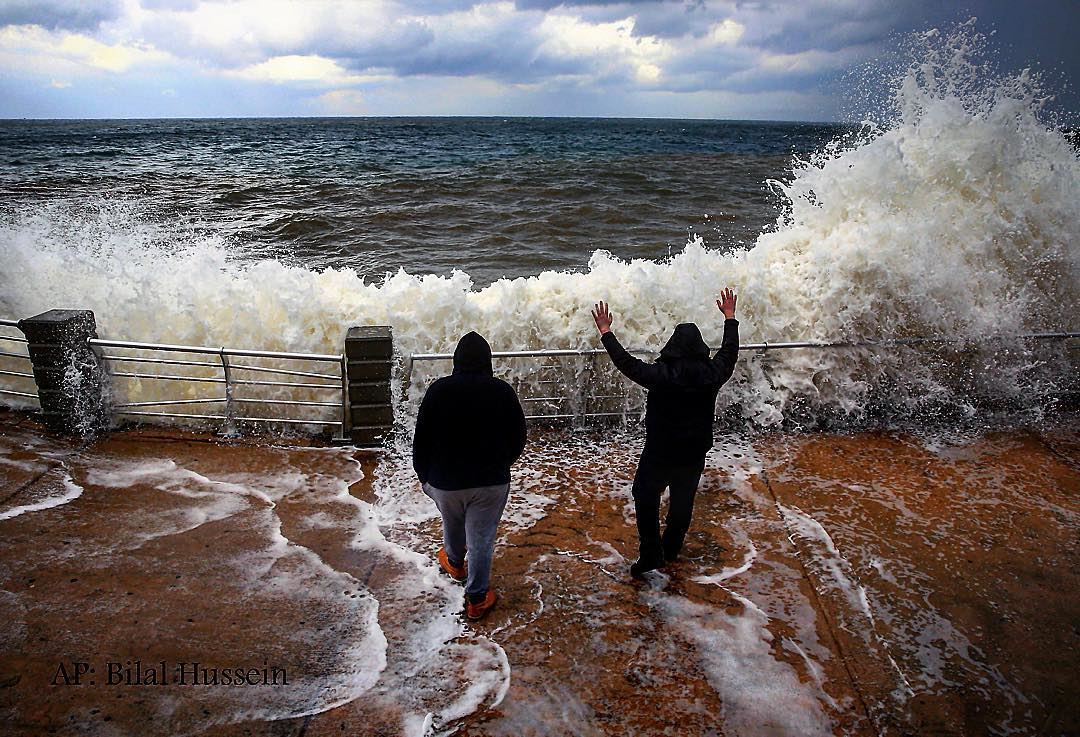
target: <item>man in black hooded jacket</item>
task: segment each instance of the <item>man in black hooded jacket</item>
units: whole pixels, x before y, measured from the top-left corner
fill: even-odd
[[[426,494],[435,501],[443,520],[443,547],[437,555],[441,568],[457,581],[466,581],[466,616],[477,620],[495,605],[496,597],[489,584],[496,530],[508,497],[511,466],[522,453],[527,438],[523,410],[511,385],[493,376],[491,350],[485,339],[474,331],[462,336],[453,355],[453,373],[434,382],[428,389],[418,411],[413,447],[413,466]]]
[[[633,494],[640,549],[639,559],[631,567],[631,575],[637,577],[678,558],[691,521],[696,490],[708,451],[711,447],[716,398],[720,388],[732,375],[737,360],[739,347],[738,322],[734,319],[737,296],[729,287],[723,291],[716,304],[726,319],[721,347],[712,358],[697,326],[692,323],[679,324],[655,363],[646,363],[634,357],[623,348],[611,330],[612,317],[605,302],[597,303],[592,313],[603,343],[617,369],[648,390],[645,421],[646,439],[633,484]],[[669,507],[664,533],[660,534],[659,514],[661,495],[665,487],[670,489]]]

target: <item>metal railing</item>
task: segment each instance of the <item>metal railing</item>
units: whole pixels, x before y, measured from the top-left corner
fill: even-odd
[[[0,387],[0,394],[35,399],[39,398],[37,392],[26,392],[10,389],[6,387]],[[6,350],[0,350],[0,357],[9,358],[30,362],[28,354]],[[5,370],[0,370],[0,376],[8,376],[32,379],[36,378],[32,372]],[[0,335],[0,343],[6,343],[27,344],[27,339],[22,336],[14,336]],[[0,326],[19,328],[18,320],[0,319]]]
[[[343,436],[348,434],[351,425],[348,409],[348,384],[344,354],[315,354],[163,344],[94,339],[87,342],[102,361],[113,379],[129,379],[191,382],[221,385],[224,395],[209,397],[169,399],[113,404],[115,415],[135,417],[163,417],[170,418],[308,425],[339,426]],[[332,407],[339,411],[339,419],[251,416],[236,411],[241,405],[309,407]],[[338,395],[334,401],[313,401],[289,399],[265,399],[237,396],[237,388],[246,386],[273,387],[325,392],[332,391]],[[267,359],[335,364],[338,372],[328,373],[240,363],[233,359]],[[220,373],[214,376],[198,376],[181,373],[158,373],[134,370],[118,371],[111,367],[121,363],[184,367],[196,367],[205,372],[210,369]],[[186,405],[225,405],[221,414],[143,410],[152,407],[172,407]],[[214,356],[216,360],[198,360],[137,355],[117,355],[116,348],[171,354],[187,354],[193,356]],[[237,377],[238,372],[242,377],[251,374],[270,374],[290,380],[278,380]],[[324,381],[299,381],[299,377]]]
[[[87,342],[103,362],[110,377],[121,380],[180,381],[221,386],[225,394],[211,397],[175,398],[113,404],[114,414],[125,416],[330,426],[340,426],[343,437],[351,431],[347,366],[345,354],[313,354],[92,339]],[[1080,332],[1050,332],[1008,336],[990,336],[977,340],[940,336],[858,341],[807,341],[742,344],[739,351],[767,351],[798,349],[886,348],[927,344],[965,344],[1012,340],[1063,340],[1080,338]],[[605,349],[547,349],[492,352],[492,359],[549,358],[538,370],[565,373],[567,368],[556,359],[597,357],[606,354]],[[340,419],[253,416],[239,413],[239,407],[272,405],[311,408],[336,408],[340,413]],[[246,386],[339,393],[334,401],[315,401],[295,399],[266,399],[238,396],[238,389]],[[532,419],[546,420],[625,416],[641,410],[629,408],[629,393],[584,396],[584,400],[620,400],[627,404],[621,411],[581,411],[526,415]],[[334,364],[336,373],[257,365],[243,359],[257,359]],[[419,353],[408,356],[404,385],[411,385],[416,362],[451,360],[453,353]],[[152,411],[148,409],[193,406],[224,405],[223,413]],[[523,403],[552,405],[573,399],[566,394],[559,396],[524,396]],[[170,374],[136,370],[115,370],[114,364],[178,367]],[[562,379],[543,379],[532,382],[550,395],[546,387],[570,386]],[[34,379],[34,373],[0,369],[0,375],[19,379]],[[39,394],[0,387],[0,394],[37,399]],[[29,361],[28,354],[0,349],[0,357]],[[118,355],[117,350],[129,350],[178,356]],[[0,335],[0,342],[27,344],[26,337]],[[191,367],[213,376],[200,376],[181,372],[180,367]],[[18,328],[19,321],[0,318],[0,326]],[[640,355],[657,355],[655,349],[630,349]],[[591,373],[592,366],[580,370]],[[272,378],[257,378],[261,374]]]
[[[767,351],[801,349],[883,348],[933,344],[966,344],[1013,340],[1063,340],[1080,338],[1080,332],[1048,332],[1006,336],[988,336],[978,340],[941,336],[855,341],[815,341],[767,342],[741,344],[739,350],[763,353]],[[586,357],[606,355],[606,349],[547,349],[512,351],[492,351],[492,359],[571,357]],[[624,417],[631,412],[625,410],[621,412],[582,412],[571,414],[525,415],[531,419],[576,419],[580,417]],[[407,387],[411,381],[415,362],[451,360],[453,353],[417,353],[410,356],[407,363],[405,382]],[[522,403],[565,401],[570,397],[522,397]],[[655,349],[628,349],[630,353],[641,355],[656,355],[660,352]],[[628,395],[598,395],[592,399],[625,399]]]
[[[875,341],[842,341],[824,342],[810,341],[788,342],[768,342],[741,344],[739,348],[740,352],[755,350],[762,351],[788,349],[821,348],[879,347],[902,346],[929,343],[965,343],[1023,339],[1063,339],[1080,338],[1080,332],[1053,332],[1027,334],[1012,336],[991,336],[975,341],[971,339],[950,337],[920,337],[900,339],[887,339]],[[492,358],[542,357],[603,355],[607,353],[606,349],[539,349],[535,350],[491,352]],[[409,362],[410,373],[414,361],[447,360],[454,358],[452,353],[419,353],[410,355]],[[658,354],[656,349],[628,349],[630,353],[647,354]]]

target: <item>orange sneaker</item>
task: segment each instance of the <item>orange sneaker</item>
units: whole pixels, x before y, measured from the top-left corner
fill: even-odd
[[[464,583],[467,579],[467,568],[465,564],[460,566],[452,565],[444,548],[440,548],[437,555],[437,558],[441,568],[457,583]]]
[[[493,590],[488,589],[483,599],[479,602],[473,603],[466,598],[466,615],[469,620],[478,620],[485,616],[496,604],[497,597]]]

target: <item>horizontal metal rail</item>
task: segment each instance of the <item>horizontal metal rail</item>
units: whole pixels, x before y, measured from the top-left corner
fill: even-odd
[[[0,356],[30,360],[29,355],[25,354],[17,353],[6,351],[0,351]]]
[[[186,361],[180,360],[119,356],[102,354],[100,358],[108,361],[146,363],[174,365],[212,367],[218,369],[222,368],[220,362]]]
[[[294,376],[302,376],[315,378],[338,379],[341,377],[331,374],[325,374],[321,373],[292,370],[278,369],[270,367],[245,366],[234,364],[230,364],[230,370],[259,372],[280,374]]]
[[[235,385],[249,385],[270,386],[313,389],[331,389],[337,391],[341,391],[341,384],[320,384],[300,382],[286,382],[264,381],[240,380],[232,380],[231,383]]]
[[[113,408],[123,408],[157,406],[177,405],[198,404],[223,403],[228,400],[224,397],[218,398],[187,399],[177,400],[171,400],[153,401],[115,404]]]
[[[23,337],[11,336],[0,336],[0,340],[12,342],[23,343],[27,343],[27,339]]]
[[[147,373],[124,372],[115,372],[110,375],[114,377],[131,378],[143,378],[155,380],[168,380],[213,383],[226,383],[226,379],[222,378],[206,377],[198,377],[178,375],[151,374]]]
[[[552,420],[579,419],[583,417],[625,417],[629,415],[639,414],[644,410],[644,406],[638,410],[629,410],[625,412],[611,412],[591,413],[569,414],[531,415],[526,417],[531,420]]]
[[[578,356],[606,354],[606,349],[540,349],[538,350],[508,351],[492,351],[491,358],[513,358],[567,356]],[[410,355],[410,361],[439,360],[448,360],[453,358],[454,353],[422,353]],[[632,352],[645,352],[647,351],[630,351]],[[546,366],[542,368],[552,368]]]
[[[180,360],[102,355],[101,359],[120,362],[129,362],[208,367],[220,370],[223,365],[219,362],[185,361]],[[311,377],[338,380],[338,375],[281,369],[270,367],[244,366],[230,363],[230,370],[239,370]],[[270,385],[290,386],[290,384],[275,384],[271,382],[246,382]],[[333,388],[341,388],[336,383]],[[246,383],[239,381],[233,382],[234,383]],[[305,358],[297,360],[308,360]]]
[[[342,355],[294,353],[227,348],[227,347],[216,348],[201,346],[192,346],[104,340],[100,339],[88,339],[88,344],[94,347],[107,348],[127,348],[145,350],[196,353],[214,355],[237,356],[315,361],[340,363]]]
[[[4,394],[8,395],[26,397],[30,398],[39,399],[38,393],[30,393],[11,390],[4,389],[0,389],[0,394]]]
[[[766,342],[742,345],[739,350],[766,350],[820,348],[889,347],[915,345],[931,343],[944,344],[959,344],[984,343],[1023,339],[1036,340],[1060,340],[1080,337],[1080,332],[1051,332],[1014,335],[988,336],[979,339],[938,336],[858,341],[836,341],[822,342],[808,341],[772,343]]]
[[[341,424],[340,420],[331,421],[300,419],[274,418],[242,417],[232,417],[225,415],[212,415],[154,412],[134,412],[122,411],[115,414],[129,416],[163,417],[172,418],[226,421],[230,420],[243,423],[276,423],[303,425],[313,425],[336,426]]]
[[[19,327],[19,321],[10,319],[0,318],[0,325],[4,326],[15,327]]]
[[[818,341],[768,342],[741,344],[740,351],[758,351],[819,348],[886,347],[912,345],[928,343],[981,343],[1015,339],[1060,340],[1080,337],[1080,332],[1052,332],[1027,334],[1008,336],[989,336],[977,339],[938,336],[858,341]],[[491,358],[516,358],[562,356],[578,356],[603,355],[607,353],[606,349],[546,349],[515,351],[492,351]],[[419,353],[410,355],[410,361],[449,360],[453,358],[453,353]],[[656,349],[633,349],[628,349],[629,353],[650,354],[658,353]]]
[[[608,400],[615,400],[626,401],[630,399],[630,394],[621,394],[619,395],[584,395],[580,397],[584,402],[595,403],[599,403]],[[570,401],[573,398],[569,396],[559,396],[557,397],[525,397],[518,399],[522,403],[544,403],[551,404]],[[635,385],[631,384],[629,385],[632,389]]]
[[[226,383],[226,378],[200,377],[132,372],[114,372],[110,375],[115,377],[132,378],[141,378],[167,380],[219,383]],[[342,388],[338,385],[261,381],[241,380],[232,380],[227,383],[234,385],[246,385],[294,387],[317,389],[333,389],[338,392]]]
[[[232,402],[251,404],[285,405],[302,406],[341,407],[340,402],[322,402],[310,401],[288,400],[276,400],[245,398],[233,398]]]
[[[4,370],[0,370],[0,375],[15,376],[22,377],[35,378],[34,373],[20,372],[8,371]]]

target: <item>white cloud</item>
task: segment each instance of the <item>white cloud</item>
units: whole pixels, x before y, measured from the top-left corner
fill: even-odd
[[[745,32],[745,26],[729,18],[712,26],[709,33],[710,40],[715,43],[725,45],[734,45],[741,39]]]
[[[182,30],[184,36],[194,47],[205,51],[224,50],[238,50],[254,53],[269,50],[278,52],[296,50],[307,40],[319,34],[318,14],[313,5],[310,11],[304,4],[271,0],[261,0],[257,3],[243,1],[232,3],[203,2],[190,11],[171,11],[155,15],[160,18],[167,18],[175,30]]]
[[[198,58],[209,65],[232,68],[250,66],[278,56],[320,56],[342,60],[347,58],[414,53],[424,47],[424,18],[382,0],[351,2],[340,0],[310,0],[303,2],[284,0],[234,0],[218,2],[204,0],[194,6],[150,12],[141,9],[126,20],[126,33],[152,39],[161,47],[173,49],[177,54]]]
[[[336,86],[360,84],[371,78],[358,75],[351,75],[339,64],[333,60],[313,55],[290,55],[274,57],[267,60],[226,74],[257,82],[290,83],[297,82],[318,84],[324,86]]]
[[[763,70],[774,73],[803,74],[814,74],[842,69],[858,58],[860,54],[858,49],[845,49],[838,51],[831,51],[811,50],[797,53],[783,54],[763,54],[760,58],[760,66]]]
[[[51,79],[49,85],[49,87],[57,89],[64,89],[69,88],[73,85],[70,81],[54,79]]]
[[[637,65],[635,72],[635,76],[638,82],[645,84],[656,84],[660,79],[663,71],[656,65],[648,63],[642,63]]]
[[[539,53],[557,59],[565,59],[587,62],[582,73],[598,73],[606,75],[623,71],[642,83],[655,83],[661,78],[664,63],[676,53],[670,42],[651,36],[634,36],[634,17],[606,23],[589,23],[576,16],[551,14],[545,17],[538,30],[543,39],[538,48]]]
[[[22,25],[0,28],[0,59],[4,59],[7,69],[18,69],[47,75],[58,70],[73,73],[93,71],[119,73],[127,72],[133,68],[162,64],[172,61],[171,56],[150,46],[136,43],[106,43],[82,34],[46,31],[43,27]],[[10,64],[7,59],[19,60]]]

